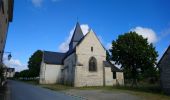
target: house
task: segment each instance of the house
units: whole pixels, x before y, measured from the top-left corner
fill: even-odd
[[[107,61],[106,60],[106,51],[105,49],[98,38],[95,33],[91,30],[84,36],[80,27],[79,23],[77,23],[71,40],[69,46],[69,50],[65,53],[54,52],[48,51],[44,51],[40,70],[40,78],[39,83],[42,84],[53,84],[57,83],[69,85],[76,87],[89,86],[110,86],[120,84],[118,85],[123,85],[124,83],[124,79],[123,72],[111,63]]]
[[[15,74],[15,68],[5,68],[5,73],[4,74],[6,78],[13,78]]]
[[[158,66],[160,70],[160,79],[161,87],[164,92],[168,94],[170,94],[170,45],[163,55],[158,64]]]
[[[12,22],[13,16],[13,10],[14,0],[0,0],[0,65],[2,62],[2,60],[5,46],[7,35],[9,24],[9,22]]]
[[[2,69],[4,65],[2,60],[3,60],[4,49],[5,47],[7,35],[8,30],[9,26],[9,23],[12,22],[13,16],[13,10],[14,0],[0,0],[0,69]],[[2,77],[3,76],[0,76],[0,84],[4,81]],[[2,74],[2,72],[0,72],[0,74]]]

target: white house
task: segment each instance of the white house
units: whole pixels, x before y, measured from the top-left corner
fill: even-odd
[[[108,86],[117,85],[115,84],[123,85],[124,83],[124,79],[123,72],[112,64],[110,62],[106,61],[106,51],[94,32],[91,30],[84,36],[80,27],[79,23],[77,23],[71,41],[69,45],[69,50],[65,53],[54,52],[46,51],[43,52],[43,57],[41,66],[40,71],[40,78],[39,83],[42,84],[53,84],[57,83],[70,85],[75,87],[90,86]]]

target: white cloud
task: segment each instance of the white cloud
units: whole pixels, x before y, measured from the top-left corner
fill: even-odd
[[[20,60],[11,58],[12,59],[8,60],[8,55],[4,55],[3,60],[4,64],[8,67],[13,68],[15,68],[16,71],[20,71],[28,68],[27,67],[27,66],[23,64],[22,64]]]
[[[32,4],[36,7],[41,7],[43,2],[43,0],[32,0]]]
[[[130,31],[134,31],[140,35],[141,35],[145,38],[148,38],[148,42],[151,43],[156,43],[158,40],[158,38],[156,34],[152,29],[148,28],[141,27],[137,27],[135,28],[130,30]]]
[[[69,36],[68,36],[64,42],[59,45],[59,50],[60,52],[64,52],[68,51],[69,47],[69,44],[73,35],[73,33],[75,29],[75,26],[70,32]],[[83,34],[86,35],[87,34],[90,28],[89,27],[87,24],[82,24],[81,26],[80,24]]]
[[[111,43],[107,43],[106,46],[107,51],[108,50],[112,48],[112,44]]]
[[[165,29],[161,32],[161,36],[160,36],[159,40],[164,39],[162,38],[166,37],[170,35],[170,27]]]

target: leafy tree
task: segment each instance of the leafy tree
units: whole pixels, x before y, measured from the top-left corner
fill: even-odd
[[[15,72],[15,73],[14,77],[17,78],[19,78],[20,77],[20,73],[19,72]]]
[[[28,68],[27,70],[24,70],[19,73],[19,76],[23,78],[28,78],[30,76]]]
[[[106,50],[106,60],[109,61],[111,60],[111,54],[110,56],[109,51]]]
[[[123,35],[119,35],[119,36],[117,40],[112,42],[112,48],[110,51],[112,55],[112,60],[115,61],[116,64],[121,64],[122,68],[126,72],[125,74],[130,72],[129,76],[127,77],[131,77],[133,79],[132,84],[132,86],[137,86],[137,81],[139,74],[141,74],[145,73],[149,70],[153,70],[156,64],[157,59],[158,55],[158,54],[155,50],[155,48],[152,43],[148,43],[147,39],[143,38],[140,34],[139,36],[136,32],[128,32],[130,33],[126,33]],[[151,73],[147,73],[148,76]]]
[[[3,73],[3,67],[1,63],[0,66],[0,85],[1,83],[2,82],[4,78]]]
[[[0,78],[3,77],[3,67],[0,63]]]
[[[35,77],[39,76],[40,69],[42,58],[42,54],[44,53],[40,50],[38,50],[29,58],[28,65],[30,77]]]

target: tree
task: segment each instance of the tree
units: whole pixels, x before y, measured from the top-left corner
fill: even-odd
[[[42,54],[44,53],[40,50],[38,50],[29,58],[28,65],[30,77],[35,77],[39,76],[40,69],[42,58]]]
[[[0,84],[1,86],[1,82],[2,82],[4,78],[3,74],[4,70],[3,72],[3,66],[4,65],[0,64]]]
[[[106,50],[106,60],[109,61],[111,60],[111,56],[108,50]]]
[[[14,77],[17,78],[19,78],[20,77],[20,73],[19,72],[15,72],[15,73]]]
[[[119,35],[118,39],[117,40],[112,42],[112,48],[110,51],[112,55],[112,60],[115,61],[116,64],[121,64],[122,68],[126,73],[130,72],[129,77],[131,77],[133,79],[132,84],[132,86],[137,86],[137,79],[139,74],[141,74],[145,73],[149,70],[154,69],[157,60],[158,54],[155,50],[155,48],[152,43],[148,43],[147,39],[143,38],[140,34],[139,36],[136,32],[128,32],[130,33],[126,33],[123,35]],[[149,73],[148,74],[149,76]]]

